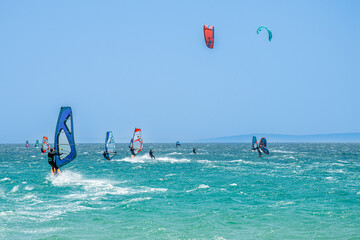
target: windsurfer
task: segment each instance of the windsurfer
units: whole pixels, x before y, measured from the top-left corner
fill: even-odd
[[[109,152],[108,154],[105,150],[103,153],[104,158],[110,161]]]
[[[54,160],[54,156],[57,155],[61,155],[64,153],[56,153],[53,148],[51,148],[49,153],[48,154],[48,163],[50,164],[52,168],[51,167],[52,172],[56,175],[57,174],[59,169],[56,165]]]
[[[153,150],[151,150],[150,149],[149,154],[151,158],[151,159],[155,159],[155,156],[153,154]]]
[[[196,151],[197,148],[195,146],[193,149],[193,153],[196,154],[197,154]]]
[[[132,147],[130,147],[130,150],[133,156],[135,157],[136,156],[135,149]]]

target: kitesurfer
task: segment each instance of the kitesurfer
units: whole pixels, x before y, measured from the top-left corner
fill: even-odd
[[[104,158],[110,161],[110,159],[109,155],[105,150],[103,153]]]
[[[197,148],[195,146],[193,149],[193,153],[196,154],[197,154],[196,151]]]
[[[149,154],[151,158],[151,159],[155,159],[155,156],[153,154],[153,150],[151,150],[150,149]]]
[[[56,175],[58,173],[59,169],[56,165],[56,164],[54,160],[54,156],[57,155],[61,155],[64,153],[56,153],[53,148],[51,148],[48,154],[48,163],[51,165],[52,169],[51,167],[52,172]]]

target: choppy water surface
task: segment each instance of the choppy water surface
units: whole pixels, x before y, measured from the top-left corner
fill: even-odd
[[[252,153],[248,144],[184,144],[178,148],[171,144],[147,144],[137,158],[131,160],[126,144],[117,145],[119,153],[111,162],[102,158],[103,144],[79,144],[78,149],[78,158],[66,166],[62,168],[62,175],[56,178],[50,175],[50,169],[46,157],[41,155],[39,149],[32,148],[27,149],[22,145],[0,145],[0,239],[210,239],[360,239],[360,144],[270,144],[271,155],[259,158],[257,153]],[[156,160],[151,160],[148,154],[149,149],[155,150]],[[192,148],[196,145],[198,149],[198,155],[192,154]]]

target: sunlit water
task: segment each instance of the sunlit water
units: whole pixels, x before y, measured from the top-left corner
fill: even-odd
[[[27,149],[22,145],[0,145],[0,239],[360,239],[360,144],[270,144],[270,155],[259,158],[257,153],[252,153],[248,144],[197,144],[198,155],[192,154],[192,148],[195,144],[185,144],[178,148],[173,144],[147,144],[137,158],[132,159],[125,144],[117,145],[119,154],[110,162],[102,158],[103,144],[79,144],[77,159],[62,168],[62,176],[52,177],[46,155],[42,156],[39,149],[32,148]],[[156,160],[151,160],[148,154],[149,149],[155,150]]]

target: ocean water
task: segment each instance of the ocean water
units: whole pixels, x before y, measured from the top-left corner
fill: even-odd
[[[249,144],[183,144],[179,149],[172,144],[145,144],[144,149],[135,159],[131,159],[126,143],[117,145],[119,153],[111,162],[102,158],[103,144],[81,144],[77,146],[78,158],[62,168],[62,174],[57,177],[51,176],[47,158],[34,148],[27,149],[22,145],[0,145],[0,239],[360,239],[360,144],[273,144],[269,143],[270,155],[259,158],[257,153],[251,153]],[[151,160],[148,155],[149,148],[155,150],[156,160]],[[198,155],[192,154],[192,148],[196,145],[198,149]]]

